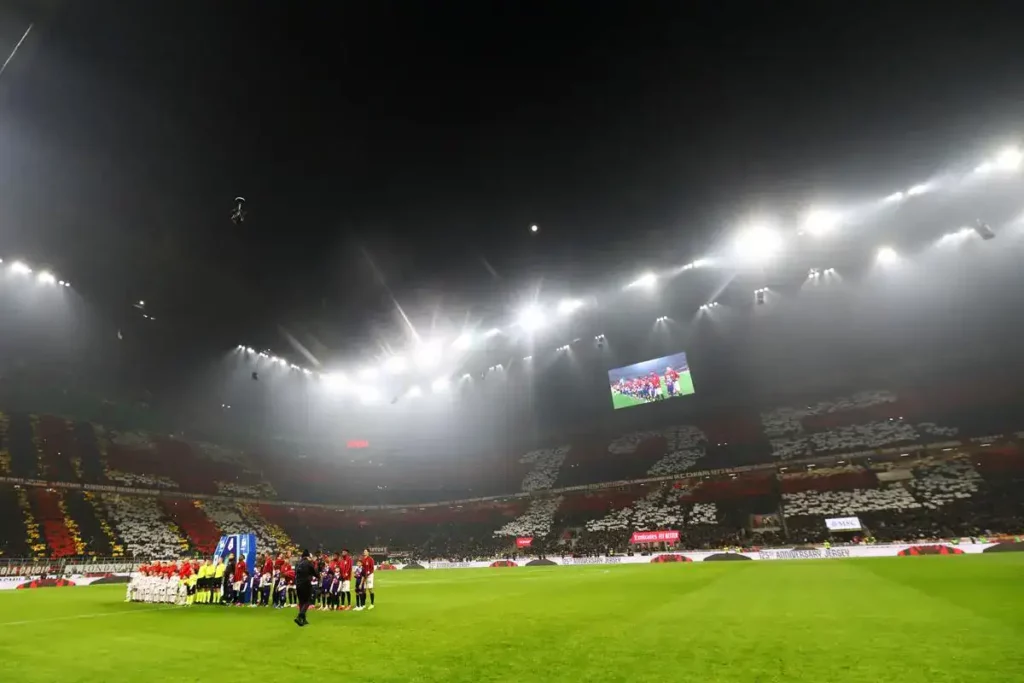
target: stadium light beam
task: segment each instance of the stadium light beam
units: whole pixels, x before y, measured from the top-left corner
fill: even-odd
[[[491,328],[484,335],[487,339],[495,336],[501,333],[501,330],[497,328]]]
[[[468,350],[472,344],[472,335],[468,332],[464,332],[457,337],[453,344],[454,347],[458,350]]]
[[[32,269],[22,261],[14,261],[10,266],[11,272],[18,275],[26,275],[32,273]]]
[[[627,289],[637,288],[652,289],[655,285],[657,281],[657,277],[654,273],[648,272],[642,275],[628,285],[627,284]]]
[[[926,193],[932,190],[933,188],[931,183],[921,183],[911,187],[906,191],[906,195],[909,197],[921,195]]]
[[[37,276],[37,280],[40,284],[51,285],[56,284],[56,279],[54,275],[46,271],[41,271]]]

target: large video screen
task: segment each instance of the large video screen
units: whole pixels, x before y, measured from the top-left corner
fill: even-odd
[[[610,370],[608,374],[613,405],[615,409],[632,407],[687,396],[695,393],[694,387],[685,352],[679,352],[674,354]]]

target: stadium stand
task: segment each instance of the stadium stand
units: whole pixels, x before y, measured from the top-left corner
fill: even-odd
[[[125,496],[114,494],[105,494],[102,499],[111,519],[112,525],[119,537],[123,538],[127,555],[148,558],[162,558],[177,557],[190,551],[189,545],[164,515],[156,499],[148,496]]]
[[[212,554],[222,533],[205,512],[203,504],[198,500],[161,499],[161,504],[164,512],[180,530],[182,535],[188,542],[192,549],[203,554]]]
[[[28,557],[31,553],[29,546],[26,542],[27,534],[22,511],[19,504],[19,497],[20,489],[8,486],[0,486],[0,556],[9,557]]]

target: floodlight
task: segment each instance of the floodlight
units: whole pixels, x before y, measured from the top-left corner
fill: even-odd
[[[50,273],[46,271],[41,271],[37,276],[37,280],[40,284],[44,284],[51,285],[56,283],[56,278]]]
[[[32,274],[32,269],[24,263],[20,261],[16,261],[11,264],[10,268],[11,272],[21,275],[28,274]]]
[[[1001,151],[995,158],[994,163],[997,170],[1006,171],[1014,171],[1020,168],[1024,159],[1024,155],[1019,148],[1008,148]]]
[[[64,286],[69,288],[71,287],[71,283],[69,281],[65,281],[64,284]]]
[[[322,378],[325,388],[333,392],[341,392],[346,388],[347,384],[345,376],[340,373],[329,373],[323,375]]]
[[[421,368],[427,369],[432,368],[439,364],[443,355],[443,351],[439,343],[433,342],[421,343],[417,348],[415,356],[416,365]]]
[[[528,361],[532,360],[532,355],[526,355],[528,356],[524,356],[523,359],[524,361]]]
[[[894,203],[902,201],[905,197],[904,193],[900,191],[894,193],[887,196],[884,201],[888,203]]]
[[[884,265],[889,265],[894,264],[899,261],[899,255],[893,248],[886,246],[879,249],[877,253],[877,258],[878,262]]]
[[[138,303],[139,306],[144,307],[145,305],[145,301],[143,300],[139,300]]]
[[[711,264],[711,259],[698,259],[687,265],[693,268],[699,268],[707,266]]]
[[[442,377],[435,380],[432,384],[432,389],[434,393],[441,393],[449,388],[449,379],[446,377]]]
[[[497,328],[491,328],[486,332],[484,336],[488,338],[495,336],[501,333],[501,330]]]
[[[454,347],[459,350],[466,350],[472,345],[472,335],[468,332],[463,332],[453,343]]]
[[[386,370],[392,374],[399,374],[405,371],[407,367],[407,363],[404,357],[397,355],[386,358],[384,365]]]
[[[532,225],[531,228],[531,232],[535,232],[534,233],[538,232],[539,228],[537,225]]]
[[[782,246],[782,237],[777,231],[765,225],[758,225],[749,228],[740,233],[735,244],[737,253],[742,260],[750,262],[761,262],[769,260],[779,252]]]
[[[558,312],[563,315],[569,315],[578,309],[583,305],[582,301],[573,299],[565,299],[560,302],[558,308]]]
[[[419,386],[415,385],[408,390],[407,395],[410,397],[418,397],[422,395],[422,391]]]
[[[930,182],[915,185],[910,188],[906,191],[907,196],[915,196],[920,195],[926,193],[932,189]]]
[[[811,209],[806,214],[803,221],[803,230],[815,236],[820,236],[831,232],[840,224],[842,217],[838,212],[826,209]]]
[[[996,171],[1007,172],[1015,171],[1021,167],[1024,156],[1020,150],[1014,147],[1010,147],[1003,150],[991,159],[984,162],[975,169],[975,173],[983,174]]]
[[[517,321],[518,325],[527,331],[531,332],[536,330],[543,326],[544,322],[544,317],[542,312],[537,306],[529,306],[522,311],[519,316]]]
[[[653,273],[649,272],[642,275],[628,285],[627,288],[636,288],[638,287],[648,289],[653,288],[657,281],[657,276]]]

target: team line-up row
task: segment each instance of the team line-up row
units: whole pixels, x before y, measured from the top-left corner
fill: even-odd
[[[186,606],[205,604],[282,608],[300,605],[296,576],[297,559],[285,558],[284,554],[259,556],[254,563],[255,570],[250,572],[244,555],[236,559],[233,553],[225,557],[202,561],[195,559],[144,564],[130,577],[125,602],[165,603]],[[321,552],[310,560],[315,570],[317,580],[313,582],[314,605],[322,611],[340,611],[373,609],[375,605],[374,582],[375,562],[367,549],[356,562],[346,549],[332,555]],[[356,603],[352,603],[353,587],[356,595]]]

